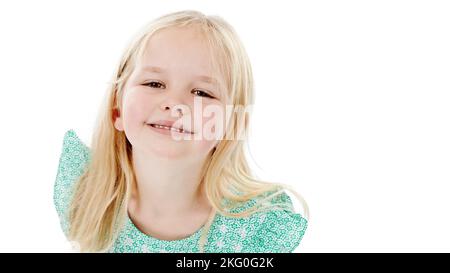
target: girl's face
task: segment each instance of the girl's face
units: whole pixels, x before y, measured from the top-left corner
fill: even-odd
[[[138,61],[123,90],[122,111],[115,120],[114,125],[117,130],[124,131],[133,148],[148,153],[166,158],[204,158],[219,141],[217,137],[211,137],[213,133],[219,135],[225,129],[223,124],[226,102],[226,92],[220,88],[223,78],[214,77],[211,73],[210,62],[208,52],[201,35],[195,28],[176,28],[172,27],[155,33],[148,42],[143,58]],[[173,122],[170,129],[156,125],[169,125]],[[176,132],[176,128],[185,130]]]

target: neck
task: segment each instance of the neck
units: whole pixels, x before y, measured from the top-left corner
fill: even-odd
[[[133,165],[136,176],[136,183],[131,195],[131,202],[133,202],[135,209],[138,214],[151,216],[160,219],[168,219],[185,215],[189,212],[197,210],[206,203],[206,198],[201,181],[201,169],[204,161],[198,162],[194,162],[186,160],[163,159],[143,154],[133,149]]]

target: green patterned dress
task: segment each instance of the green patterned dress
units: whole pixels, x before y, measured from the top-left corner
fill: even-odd
[[[209,230],[204,252],[217,253],[267,253],[292,252],[299,245],[306,230],[308,222],[300,213],[296,213],[286,210],[272,210],[264,212],[259,212],[244,218],[233,218],[224,216],[217,213]],[[73,130],[68,130],[64,135],[62,151],[59,161],[53,195],[53,199],[63,232],[67,235],[68,229],[68,208],[73,192],[73,185],[77,177],[81,175],[90,159],[90,150],[79,138]],[[155,238],[140,231],[127,216],[125,224],[122,228],[117,239],[109,252],[175,252],[182,253],[199,252],[198,242],[203,227],[190,236],[183,239],[168,241]],[[292,206],[292,202],[289,196],[285,192],[272,200],[279,202],[283,201]],[[231,211],[235,212],[241,211],[255,203],[256,198]]]

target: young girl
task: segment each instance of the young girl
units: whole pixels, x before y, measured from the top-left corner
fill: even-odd
[[[251,66],[243,45],[232,27],[218,16],[206,16],[196,11],[181,11],[162,16],[145,27],[131,43],[122,58],[113,79],[94,131],[91,148],[87,148],[72,129],[65,133],[54,191],[54,201],[65,235],[84,252],[292,252],[299,244],[307,228],[308,208],[303,198],[288,185],[259,181],[253,177],[244,154],[244,142],[249,129],[249,113],[234,115],[240,108],[253,105],[253,82]],[[290,189],[303,204],[304,216],[295,212],[292,201],[283,189]],[[208,125],[215,138],[205,137]],[[214,117],[205,113],[207,109],[216,109]],[[198,114],[191,115],[191,108]]]

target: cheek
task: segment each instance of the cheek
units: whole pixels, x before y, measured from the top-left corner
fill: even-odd
[[[225,107],[220,103],[207,103],[203,102],[200,104],[193,103],[193,105],[189,105],[189,113],[187,116],[187,122],[192,122],[191,127],[192,125],[196,134],[186,142],[187,153],[196,158],[205,158],[220,141],[221,136],[220,133],[218,138],[215,134],[221,132],[220,127],[223,122],[220,122],[221,118],[225,115]]]
[[[225,107],[221,104],[210,104],[205,106],[203,110],[203,114],[201,119],[202,127],[203,138],[207,140],[221,140],[223,136],[224,132],[226,128],[226,116]]]
[[[123,107],[123,120],[125,131],[133,132],[133,131],[137,130],[142,127],[144,122],[148,119],[148,113],[152,106],[147,102],[152,101],[143,96],[142,92],[131,90],[124,98]]]
[[[195,141],[196,149],[201,150],[202,154],[206,154],[210,151],[220,142],[223,137],[223,133],[225,129],[225,107],[221,104],[210,104],[203,107],[202,116],[195,116],[195,121],[199,125],[197,128],[201,134],[197,136],[197,140]]]

